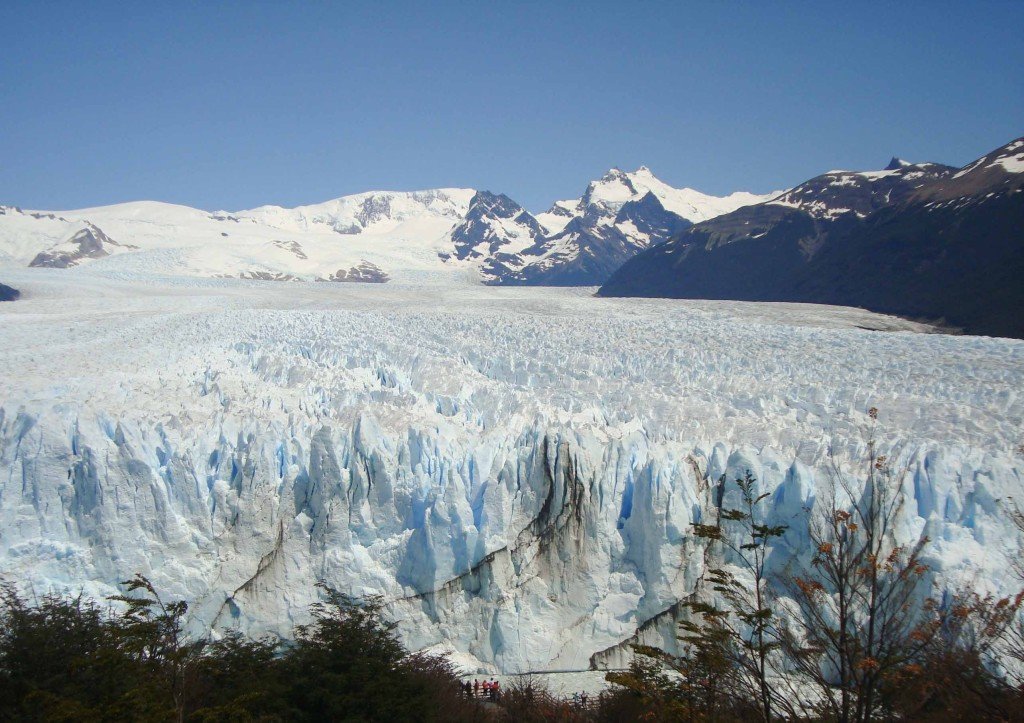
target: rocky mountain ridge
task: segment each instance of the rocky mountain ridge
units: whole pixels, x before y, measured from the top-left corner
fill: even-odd
[[[687,228],[665,243],[625,262],[600,289],[600,295],[808,302],[858,306],[877,311],[939,321],[972,333],[1024,337],[1024,286],[1019,280],[1024,273],[1024,139],[1017,139],[959,169],[934,163],[912,164],[895,158],[883,172],[832,171],[807,181],[765,203],[749,206]]]
[[[630,174],[614,169],[589,185],[579,200],[555,203],[551,212],[534,216],[504,194],[455,187],[409,192],[372,191],[296,208],[264,206],[249,210],[208,212],[183,206],[146,201],[61,212],[34,212],[6,206],[0,214],[0,265],[70,268],[87,264],[114,271],[154,271],[174,275],[239,278],[272,281],[371,281],[475,278],[487,284],[598,284],[634,253],[661,242],[696,219],[702,219],[763,198],[741,193],[722,198],[668,186],[643,167]],[[352,268],[376,268],[372,274],[348,273]]]

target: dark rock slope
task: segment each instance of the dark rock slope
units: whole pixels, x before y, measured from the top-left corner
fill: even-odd
[[[52,248],[37,254],[28,266],[32,267],[59,268],[68,268],[78,265],[84,260],[102,258],[111,254],[111,247],[120,246],[95,225],[86,222],[85,227],[75,233],[69,238]]]
[[[1024,139],[1017,139],[959,170],[934,164],[908,164],[896,159],[884,171],[863,173],[833,172],[817,177],[770,201],[697,224],[661,246],[645,251],[623,265],[600,290],[600,295],[813,302],[866,307],[878,311],[941,321],[973,333],[1024,338],[1024,151]]]
[[[973,334],[1024,338],[1024,138],[998,150],[949,177],[921,189],[903,203],[886,207],[856,226],[840,243],[828,246],[793,278],[792,297],[797,300],[858,306],[888,313],[939,320]]]

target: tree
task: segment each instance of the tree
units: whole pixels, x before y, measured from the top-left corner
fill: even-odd
[[[1006,626],[1000,652],[1008,659],[1007,674],[1024,696],[1024,621],[1019,616],[1015,616]],[[1017,531],[1024,534],[1024,515],[1016,501],[1012,501],[1011,507],[1008,511],[1010,519]],[[1019,556],[1013,561],[1013,571],[1019,583],[1024,583],[1024,560]],[[1018,448],[1018,453],[1024,458],[1024,444]],[[1021,604],[1021,594],[1014,599],[1019,607]]]
[[[698,589],[693,599],[681,603],[690,618],[680,623],[682,652],[678,657],[649,646],[632,646],[637,655],[628,672],[610,673],[607,679],[621,686],[656,710],[691,720],[756,719],[771,721],[781,709],[792,715],[791,706],[773,689],[772,674],[779,646],[772,590],[766,566],[771,547],[785,532],[787,526],[767,524],[763,507],[769,493],[758,494],[756,477],[749,470],[735,482],[738,499],[726,494],[726,475],[718,480],[714,523],[694,523],[694,536],[705,544],[705,557],[710,565],[704,582],[710,589]]]
[[[112,598],[120,606],[103,608],[90,601],[51,594],[30,605],[11,586],[0,586],[0,721],[225,721],[336,720],[365,721],[468,721],[481,719],[480,706],[462,696],[454,669],[445,658],[405,650],[376,600],[358,602],[325,587],[325,600],[313,609],[313,623],[297,629],[295,644],[286,647],[270,639],[250,639],[233,632],[219,640],[191,639],[184,631],[185,602],[166,602],[149,580],[139,574],[125,583],[126,593]]]
[[[697,721],[706,719],[701,711],[688,699],[681,678],[667,671],[678,670],[679,659],[659,649],[646,646],[634,646],[634,656],[627,671],[613,671],[606,674],[606,680],[616,686],[613,690],[611,707],[618,710],[622,720],[635,719],[655,721],[684,720]]]
[[[440,721],[476,720],[479,716],[478,706],[461,698],[457,678],[448,660],[420,653],[409,654],[394,632],[395,624],[385,620],[381,600],[374,598],[358,601],[321,583],[325,600],[312,606],[313,623],[297,627],[294,646],[286,651],[283,668],[292,684],[288,692],[289,703],[298,720],[359,720],[390,721],[403,720]]]
[[[725,508],[726,475],[719,479],[719,501],[715,524],[693,523],[695,537],[707,542],[707,553],[721,562],[722,566],[709,568],[707,581],[722,602],[723,608],[701,600],[683,603],[693,617],[680,623],[684,635],[680,636],[689,652],[681,661],[682,673],[697,684],[695,694],[714,696],[720,688],[729,687],[731,696],[743,691],[755,702],[764,721],[771,721],[777,708],[787,706],[771,685],[772,658],[779,645],[775,624],[776,616],[771,606],[773,595],[766,571],[766,563],[772,544],[786,532],[787,526],[767,524],[762,503],[771,493],[758,493],[757,480],[749,470],[734,482],[739,493],[739,507]],[[739,568],[738,574],[728,568],[726,561]],[[710,697],[705,706],[714,705]]]
[[[185,636],[183,622],[189,606],[183,600],[165,603],[150,581],[144,575],[136,574],[133,578],[121,583],[128,589],[128,594],[113,596],[109,599],[125,604],[126,608],[121,619],[119,631],[125,642],[127,651],[141,666],[151,674],[154,685],[165,693],[174,712],[174,719],[180,723],[185,720],[185,712],[188,704],[189,682],[188,669],[196,664],[203,649],[203,642],[190,640]]]
[[[874,439],[878,411],[872,408],[863,469],[844,470],[834,460],[827,483],[819,488],[815,505],[806,510],[806,551],[798,547],[787,569],[767,571],[766,561],[788,528],[769,525],[751,472],[736,481],[738,503],[725,501],[725,478],[718,480],[715,522],[694,525],[696,537],[706,541],[707,572],[703,596],[684,602],[691,617],[681,624],[684,653],[677,658],[654,648],[635,647],[644,663],[635,662],[630,671],[607,676],[658,711],[677,704],[685,719],[744,718],[743,702],[753,703],[761,719],[822,717],[845,722],[886,718],[921,720],[1015,719],[1021,717],[1024,695],[1009,661],[1024,662],[1024,626],[1019,622],[1024,594],[1002,598],[963,592],[933,599],[930,571],[925,561],[929,538],[901,539],[907,468],[895,470]],[[1023,514],[1015,519],[1024,531]],[[663,674],[670,668],[678,677]]]
[[[201,656],[186,671],[186,688],[192,692],[187,710],[187,720],[213,723],[221,721],[286,720],[293,716],[286,702],[288,683],[282,664],[279,642],[271,639],[250,639],[235,631],[218,640],[208,642],[204,647]]]
[[[94,603],[83,598],[47,595],[31,605],[19,596],[12,585],[6,584],[0,588],[0,720],[101,720],[117,717],[117,712],[125,710],[127,693],[139,683],[131,662],[120,647],[106,613]]]
[[[883,681],[882,695],[899,719],[921,721],[1021,720],[1024,715],[1024,704],[1019,687],[1011,682],[998,664],[1007,633],[1015,628],[1024,593],[1011,597],[981,596],[974,592],[965,592],[953,596],[941,607],[939,632],[917,660],[904,666]]]
[[[501,719],[516,723],[544,723],[548,721],[558,721],[562,723],[580,723],[591,719],[588,712],[573,704],[566,699],[554,695],[540,679],[525,674],[512,682],[502,689],[498,705],[501,711]]]
[[[925,536],[908,546],[896,544],[895,526],[905,506],[902,485],[906,470],[895,472],[886,457],[878,453],[873,427],[867,441],[866,469],[861,477],[846,474],[834,463],[829,485],[815,510],[809,512],[810,562],[787,581],[788,592],[799,608],[783,635],[785,652],[805,677],[814,684],[832,715],[843,723],[872,720],[883,702],[880,698],[885,682],[921,658],[940,630],[939,606],[926,595],[928,566],[922,560],[928,540]],[[873,424],[877,419],[877,409],[868,411]]]

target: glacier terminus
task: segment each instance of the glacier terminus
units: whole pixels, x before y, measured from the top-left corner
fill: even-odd
[[[21,299],[0,306],[0,575],[38,593],[68,590],[99,598],[116,593],[118,582],[141,572],[168,594],[189,601],[194,628],[285,635],[307,615],[319,580],[358,597],[381,596],[408,647],[446,650],[468,669],[501,672],[584,669],[618,664],[636,640],[672,648],[679,602],[697,586],[705,566],[690,529],[713,505],[702,479],[754,473],[775,520],[792,528],[775,552],[777,565],[803,552],[799,525],[832,463],[852,464],[863,452],[866,409],[880,408],[881,445],[907,467],[907,504],[898,534],[909,540],[926,533],[937,588],[970,584],[981,591],[1010,592],[1009,563],[1020,555],[1021,538],[1006,517],[1007,498],[1021,491],[1024,341],[940,334],[924,325],[854,309],[819,305],[595,297],[593,288],[494,287],[416,277],[375,284],[295,283],[163,276],[151,269],[94,263],[71,269],[9,267],[3,280],[21,291]]]

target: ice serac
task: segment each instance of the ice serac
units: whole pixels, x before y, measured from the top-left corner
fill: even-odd
[[[697,587],[705,562],[690,533],[691,523],[708,519],[717,496],[704,480],[753,472],[770,497],[772,518],[793,528],[776,557],[781,562],[807,548],[799,520],[825,478],[830,450],[844,463],[858,456],[867,405],[881,406],[886,448],[902,440],[909,503],[899,533],[908,539],[927,528],[940,587],[969,580],[984,592],[1013,584],[1001,573],[1020,551],[1020,542],[999,501],[1022,494],[1022,463],[1018,452],[1024,344],[1013,341],[910,333],[916,325],[851,309],[597,299],[572,290],[497,289],[432,292],[413,286],[286,285],[215,279],[200,287],[157,279],[120,280],[50,269],[13,272],[10,282],[30,292],[0,312],[0,529],[0,574],[37,590],[73,590],[101,598],[137,571],[150,576],[163,593],[190,601],[194,626],[286,634],[306,617],[320,580],[356,596],[381,595],[410,647],[445,647],[496,671],[575,669],[620,662],[635,639],[672,646],[679,601]],[[887,325],[905,333],[883,334],[856,329]],[[60,344],[61,355],[39,353]]]

